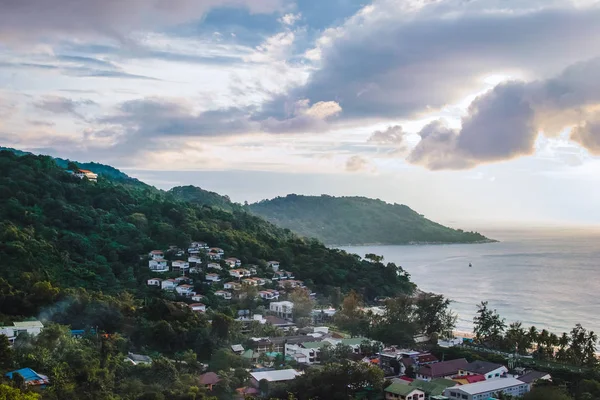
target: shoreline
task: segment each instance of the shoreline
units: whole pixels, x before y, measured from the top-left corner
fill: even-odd
[[[464,245],[481,244],[496,243],[500,243],[500,240],[490,239],[478,241],[470,242],[419,242],[419,241],[400,243],[373,243],[351,244],[325,244],[326,247],[356,247],[379,246],[411,246],[440,245]]]

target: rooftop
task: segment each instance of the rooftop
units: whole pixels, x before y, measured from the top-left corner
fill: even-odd
[[[305,342],[300,344],[305,348],[310,349],[319,349],[329,344],[328,342],[320,342],[313,341],[309,342]]]
[[[13,325],[17,328],[27,329],[28,328],[42,328],[45,326],[39,321],[22,321],[20,322],[13,322]]]
[[[199,376],[200,382],[204,385],[213,385],[219,382],[221,380],[220,379],[216,373],[212,372],[208,372]]]
[[[484,375],[499,368],[503,368],[503,365],[486,361],[475,361],[470,363],[463,369],[470,372]]]
[[[459,369],[463,369],[467,366],[468,362],[463,358],[459,359],[451,360],[432,364],[424,365],[419,369],[418,373],[425,376],[432,377],[442,377],[455,374],[457,373]]]
[[[283,370],[268,371],[258,372],[251,372],[250,374],[255,380],[259,382],[264,379],[270,382],[284,381],[291,380],[295,379],[300,373],[293,369],[287,369]]]
[[[530,384],[537,380],[550,375],[549,373],[540,371],[533,370],[517,378],[519,380],[525,383],[529,383]]]
[[[420,391],[418,388],[408,385],[400,383],[393,383],[393,384],[389,386],[385,389],[385,393],[386,392],[397,394],[402,396],[406,396],[412,392],[415,391]]]
[[[480,382],[464,385],[453,388],[453,390],[458,390],[463,392],[467,394],[474,395],[494,391],[501,390],[505,388],[515,386],[524,385],[525,383],[515,378],[499,378],[497,379],[492,379]]]

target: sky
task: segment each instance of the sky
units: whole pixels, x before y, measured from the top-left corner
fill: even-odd
[[[466,228],[497,224],[600,225],[600,213],[595,212],[600,199],[600,4],[597,0],[52,0],[0,0],[0,145],[81,161],[96,161],[116,167],[162,189],[190,184],[231,196],[234,201],[256,201],[292,193],[366,196],[406,204],[433,220]]]

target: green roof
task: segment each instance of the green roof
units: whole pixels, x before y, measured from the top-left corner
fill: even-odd
[[[372,342],[369,339],[361,337],[359,337],[355,338],[341,339],[341,343],[345,345],[353,346],[356,345],[360,345],[363,341],[367,341]]]
[[[247,349],[242,355],[243,358],[252,359],[254,354],[254,351],[251,349]]]
[[[329,344],[328,342],[306,342],[302,343],[302,345],[304,348],[311,349],[317,349]]]
[[[385,387],[385,392],[387,392],[405,396],[409,394],[415,390],[418,390],[418,388],[406,384],[398,383],[394,383],[386,388]]]
[[[415,387],[420,389],[430,396],[437,396],[442,395],[446,388],[456,386],[458,382],[446,379],[438,378],[428,382],[420,380],[415,380],[410,383],[410,386]]]

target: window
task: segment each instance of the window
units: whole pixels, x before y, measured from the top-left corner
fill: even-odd
[[[496,372],[495,377],[499,377],[500,375],[501,374],[497,373]]]
[[[468,395],[463,394],[462,397],[462,399],[468,400]]]
[[[487,376],[488,379],[492,378],[492,375],[491,374]]]

